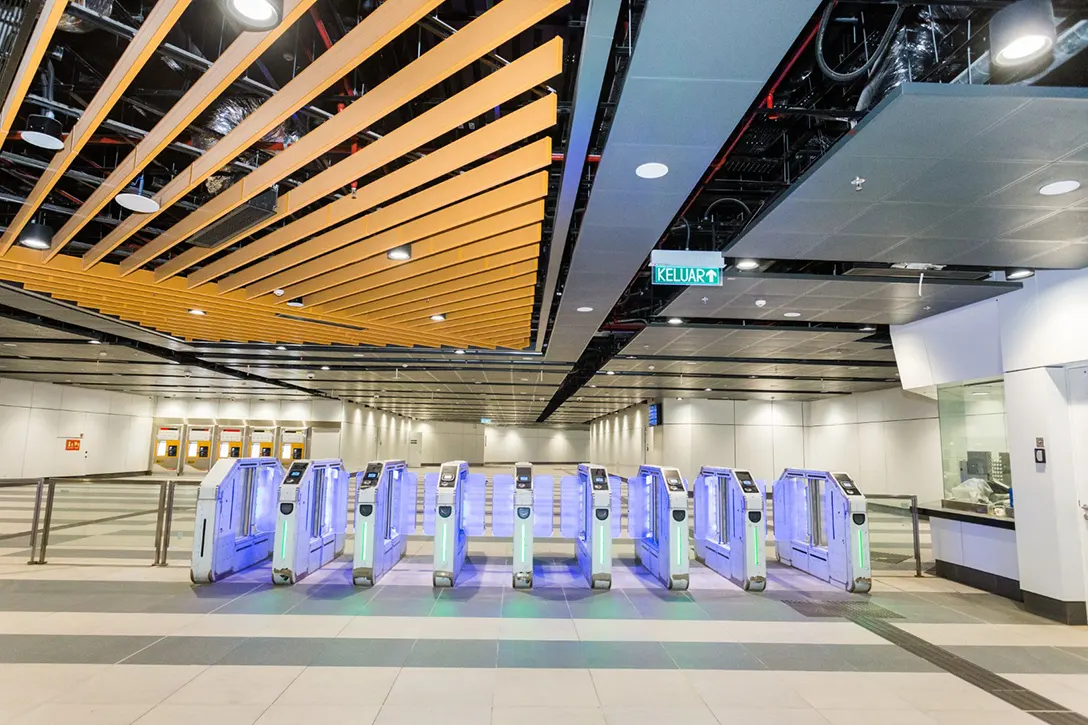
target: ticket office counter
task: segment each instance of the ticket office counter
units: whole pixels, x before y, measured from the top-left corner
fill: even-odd
[[[1015,523],[1013,518],[947,508],[938,503],[919,505],[919,513],[929,517],[933,555],[936,561],[936,572],[938,576],[1019,601],[1023,600],[1019,579]]]

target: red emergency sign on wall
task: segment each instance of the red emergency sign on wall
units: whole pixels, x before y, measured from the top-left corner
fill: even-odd
[[[79,451],[80,449],[81,439],[66,439],[65,446],[65,451]]]

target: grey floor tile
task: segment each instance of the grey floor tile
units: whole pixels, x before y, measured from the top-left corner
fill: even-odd
[[[856,669],[850,663],[843,652],[837,648],[825,645],[765,643],[750,643],[743,646],[769,670],[837,671],[847,671]]]
[[[113,664],[154,643],[157,638],[142,636],[68,635],[0,635],[0,662],[11,663]]]
[[[852,668],[864,672],[940,672],[939,668],[925,660],[896,646],[890,645],[825,645],[830,649],[839,651]]]
[[[735,643],[663,642],[662,646],[680,669],[753,670],[766,669],[763,663],[742,645]]]
[[[585,643],[573,641],[536,641],[500,640],[498,647],[498,666],[512,668],[547,668],[551,669],[572,668],[587,668]]]
[[[403,665],[407,667],[451,667],[474,668],[492,668],[496,666],[498,654],[498,640],[447,640],[421,639],[416,641]]]
[[[527,618],[570,618],[571,614],[570,609],[565,599],[555,600],[539,598],[517,592],[514,592],[503,598],[500,611],[502,617]]]
[[[429,616],[458,617],[498,617],[502,615],[502,599],[495,597],[490,598],[479,598],[468,600],[452,600],[440,599],[434,602]]]
[[[217,612],[223,614],[282,614],[297,606],[308,599],[307,592],[298,587],[265,590],[246,594],[223,605]]]
[[[1080,674],[1088,674],[1088,660],[1071,653],[1055,647],[1017,646],[957,646],[944,648],[967,660],[996,673]]]
[[[606,592],[595,592],[588,597],[572,599],[568,597],[568,606],[572,617],[580,619],[584,618],[589,619],[601,618],[606,619],[637,619],[642,618],[633,604],[619,592]]]
[[[160,665],[213,665],[245,642],[247,638],[237,637],[176,637],[170,636],[159,640],[125,660],[123,664]]]
[[[659,642],[582,642],[586,666],[595,669],[676,669],[678,665]]]
[[[700,609],[705,612],[708,619],[730,621],[812,621],[784,603],[769,600],[755,602],[749,601],[710,602],[697,602]]]
[[[223,658],[216,662],[217,665],[282,665],[309,666],[328,645],[334,640],[326,638],[313,638],[291,637],[280,638],[268,637],[253,637],[247,639],[226,654]]]
[[[406,639],[363,639],[339,638],[330,641],[326,647],[312,660],[310,666],[392,667],[402,667],[414,645],[414,640]]]
[[[359,608],[357,614],[364,616],[389,616],[416,617],[429,616],[435,605],[435,601],[428,599],[421,600],[407,599],[393,599],[376,597]]]

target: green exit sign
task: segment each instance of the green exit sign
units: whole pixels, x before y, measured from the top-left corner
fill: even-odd
[[[658,265],[653,267],[653,284],[664,285],[711,286],[721,286],[721,269],[712,267],[675,266],[665,265]]]

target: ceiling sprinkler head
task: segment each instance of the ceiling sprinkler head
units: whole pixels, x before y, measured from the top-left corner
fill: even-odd
[[[866,180],[859,176],[855,176],[851,183],[854,188],[856,192],[860,192]]]

